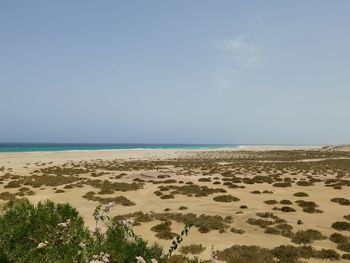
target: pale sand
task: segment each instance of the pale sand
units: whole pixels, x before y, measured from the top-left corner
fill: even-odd
[[[281,236],[264,234],[262,229],[256,226],[249,225],[246,220],[251,217],[255,217],[255,213],[270,211],[273,206],[269,206],[263,203],[264,200],[273,199],[277,200],[288,199],[292,201],[303,199],[315,201],[325,213],[319,214],[308,214],[303,212],[289,213],[285,213],[278,211],[273,211],[274,214],[285,219],[294,227],[294,231],[305,229],[315,229],[320,231],[327,237],[336,231],[329,226],[334,222],[341,220],[345,214],[350,214],[350,206],[344,206],[328,201],[334,197],[346,197],[350,198],[349,189],[345,188],[338,190],[328,187],[324,187],[322,183],[316,183],[315,186],[305,187],[295,185],[291,188],[277,188],[267,184],[259,185],[248,185],[243,189],[233,189],[225,188],[228,194],[232,194],[242,200],[238,202],[226,203],[220,203],[213,201],[213,195],[199,198],[192,198],[176,194],[176,198],[163,200],[152,193],[157,190],[158,185],[147,183],[142,190],[117,193],[126,197],[137,204],[129,207],[118,206],[111,212],[111,216],[139,211],[150,212],[163,212],[165,208],[170,208],[172,212],[176,212],[226,216],[230,215],[234,217],[234,221],[231,226],[245,230],[246,234],[240,235],[229,232],[220,234],[217,230],[206,234],[199,233],[196,228],[191,228],[189,237],[184,240],[183,245],[187,245],[195,243],[201,244],[207,248],[199,257],[204,258],[209,258],[210,249],[213,244],[217,250],[227,248],[235,244],[254,245],[270,248],[284,244],[296,245],[287,238]],[[190,158],[195,153],[205,154],[216,150],[190,150],[109,150],[107,151],[81,151],[59,152],[9,153],[0,153],[0,167],[13,168],[13,173],[23,176],[40,167],[44,167],[63,164],[70,161],[93,160],[99,159],[106,160],[161,160],[175,158]],[[88,226],[93,226],[92,212],[98,203],[81,198],[85,193],[95,189],[89,186],[81,188],[67,189],[65,193],[56,194],[49,186],[42,190],[35,189],[35,195],[27,197],[34,202],[50,199],[56,202],[68,202],[78,209]],[[170,241],[157,239],[150,228],[160,222],[154,221],[134,227],[135,232],[151,242],[159,242],[166,250],[170,245]],[[220,151],[253,151],[309,149],[318,150],[322,148],[318,146],[299,147],[275,146],[248,146],[241,148],[224,149]],[[124,181],[131,182],[133,178],[155,178],[159,174],[165,174],[154,171],[130,171]],[[187,176],[179,175],[175,179],[187,182],[191,181],[198,185],[206,185],[212,187],[222,187],[222,185],[214,186],[210,183],[204,183],[198,182],[198,176]],[[335,249],[336,245],[328,240],[317,241],[312,245],[316,248],[330,248]],[[274,195],[256,195],[249,193],[254,190],[274,190]],[[299,191],[307,192],[310,196],[309,198],[296,198],[292,194]],[[173,222],[172,231],[177,233],[182,230],[183,225]],[[245,204],[249,207],[241,214],[236,214],[241,204]],[[0,191],[17,192],[13,188],[5,189],[3,183],[0,187]],[[183,205],[189,208],[184,211],[179,211],[178,207]],[[110,175],[106,175],[95,179],[108,179]],[[303,225],[296,225],[298,219],[304,221]],[[321,260],[312,259],[307,262],[321,262]],[[42,166],[38,166],[39,163],[46,163]],[[342,260],[337,262],[350,262]]]
[[[328,147],[327,150],[334,151],[339,151],[350,152],[350,146],[348,143],[347,145],[343,145],[333,146]]]

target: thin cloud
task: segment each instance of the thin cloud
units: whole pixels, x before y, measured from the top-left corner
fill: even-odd
[[[227,69],[223,68],[221,68],[214,73],[214,79],[215,85],[218,90],[224,91],[229,90],[232,86],[233,88],[234,84],[233,80],[228,74],[230,73]],[[232,75],[232,72],[231,73]]]
[[[246,36],[242,35],[238,35],[231,39],[220,41],[222,42],[217,42],[215,46],[220,49],[226,51],[231,51],[239,53],[254,52],[256,51],[256,46],[253,44],[248,42]]]
[[[257,67],[261,60],[259,49],[256,44],[250,42],[248,38],[244,35],[237,35],[232,38],[220,41],[215,43],[215,47],[219,50],[223,52],[224,56],[222,65],[219,66],[214,74],[214,79],[217,86],[220,90],[226,90],[233,86],[237,79],[241,77],[242,73],[253,69]]]

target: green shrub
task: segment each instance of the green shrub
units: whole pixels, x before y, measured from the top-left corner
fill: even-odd
[[[187,262],[187,258],[183,255],[172,255],[169,259],[167,263],[185,263]]]
[[[322,259],[335,260],[339,260],[340,258],[340,257],[339,253],[332,249],[322,249],[318,251],[315,251],[313,257]]]
[[[337,248],[342,251],[346,252],[350,252],[350,243],[340,243],[342,244],[338,244]]]
[[[284,223],[276,225],[276,229],[277,228],[281,230],[291,231],[293,228],[291,225]]]
[[[190,245],[181,247],[180,250],[180,252],[186,255],[189,254],[193,254],[193,255],[202,253],[206,248],[204,247],[200,244],[199,245],[197,244],[192,244]]]
[[[172,194],[178,194],[185,195],[189,197],[195,196],[196,197],[201,197],[210,195],[216,193],[226,193],[226,190],[221,188],[210,188],[206,186],[201,186],[195,185],[191,182],[187,182],[185,185],[179,186],[173,185],[169,185],[165,188],[163,188],[165,192],[166,191],[173,190]],[[162,191],[161,187],[158,188]]]
[[[350,200],[345,198],[332,198],[331,201],[337,203],[341,205],[348,206],[350,206]]]
[[[280,204],[287,205],[292,205],[292,202],[290,200],[284,199],[280,201]]]
[[[318,206],[315,202],[311,201],[297,200],[296,203],[301,207],[302,207],[304,212],[309,213],[322,213],[323,211],[316,209]]]
[[[84,226],[84,221],[77,211],[68,204],[54,204],[52,201],[40,202],[35,206],[25,199],[19,201],[7,203],[2,209],[0,217],[0,244],[3,254],[7,257],[10,262],[74,262],[83,260],[79,252],[81,250],[80,243],[85,242],[89,240],[89,233]]]
[[[283,212],[293,212],[297,211],[293,208],[288,206],[283,206],[283,208],[282,206],[280,210]]]
[[[255,191],[251,191],[250,193],[255,194],[260,194],[262,193],[258,190],[253,190]]]
[[[298,192],[294,194],[294,196],[299,197],[308,197],[309,195],[307,193],[303,192]]]
[[[303,180],[301,180],[295,183],[298,185],[301,186],[311,186],[314,184],[312,182]]]
[[[344,244],[339,244],[337,247],[339,250],[347,252],[350,252],[350,243],[342,243]]]
[[[1,192],[0,195],[0,199],[6,201],[15,200],[17,199],[15,194],[8,192]]]
[[[279,183],[275,183],[271,186],[278,187],[290,187],[293,185],[289,182],[277,182]]]
[[[278,217],[274,216],[274,214],[270,212],[259,212],[255,214],[258,215],[256,216],[263,218],[272,218],[274,219]]]
[[[245,233],[245,231],[241,229],[238,229],[233,227],[229,230],[233,233],[240,234],[240,235]]]
[[[309,244],[316,240],[322,240],[326,238],[319,232],[319,231],[311,229],[307,230],[301,230],[292,235],[292,242],[299,244]]]
[[[99,250],[105,251],[110,254],[111,262],[115,263],[124,262],[135,262],[136,256],[141,256],[147,262],[151,262],[151,259],[156,259],[160,262],[166,262],[162,248],[161,248],[156,244],[149,246],[148,243],[140,238],[136,237],[132,239],[129,238],[128,230],[121,225],[118,224],[113,227],[109,227],[100,245]],[[97,254],[96,252],[93,254]]]
[[[342,221],[338,221],[332,224],[332,228],[333,228],[340,231],[350,231],[350,223],[348,222]]]
[[[276,200],[267,200],[263,202],[266,204],[269,205],[274,205],[278,203]]]
[[[159,198],[164,199],[172,199],[176,197],[172,194],[167,194],[169,195],[163,195]]]
[[[210,177],[208,178],[201,178],[197,181],[202,182],[211,182],[211,178]]]
[[[236,245],[218,252],[218,256],[220,260],[224,260],[228,263],[271,263],[275,262],[274,257],[274,256],[268,249],[262,248],[258,246],[242,246]]]
[[[107,204],[111,202],[116,203],[114,204],[119,204],[123,206],[132,206],[136,204],[123,196],[109,197],[104,198],[99,196],[96,196],[95,192],[91,191],[88,192],[82,196],[84,198],[91,201],[95,201],[100,203],[103,204]]]
[[[144,222],[149,222],[153,220],[157,220],[164,221],[169,220],[188,225],[192,225],[198,228],[198,232],[206,233],[212,230],[217,230],[221,233],[225,232],[225,229],[229,228],[228,224],[232,222],[232,217],[228,216],[224,218],[218,215],[207,215],[203,214],[199,215],[199,216],[193,213],[181,214],[183,213],[144,213],[140,211],[134,213],[122,215],[117,216],[113,218],[113,221],[124,219],[128,219],[133,218],[135,221],[135,223]]]
[[[281,231],[273,227],[267,227],[264,232],[265,233],[269,234],[280,235],[281,233]]]
[[[213,198],[214,201],[219,202],[235,202],[240,200],[240,199],[231,195],[219,195],[221,196],[217,196]]]
[[[156,245],[149,246],[147,242],[134,235],[132,230],[126,227],[124,223],[107,224],[107,228],[106,233],[102,233],[97,227],[93,232],[88,231],[82,218],[75,209],[68,204],[56,204],[50,201],[40,202],[36,205],[31,204],[28,200],[22,199],[17,201],[10,201],[2,207],[0,215],[0,262],[25,262],[32,263],[37,262],[68,263],[72,262],[81,263],[89,262],[94,256],[98,258],[105,257],[109,258],[111,263],[124,262],[135,262],[136,256],[141,256],[149,263],[152,259],[156,259],[161,263],[166,263],[166,256],[161,248]],[[98,206],[94,214],[97,226],[98,221],[108,218],[105,213],[101,213],[101,206]],[[106,212],[105,207],[102,211]]]
[[[279,259],[278,263],[279,262],[293,263],[297,263],[299,262],[299,258],[305,258],[307,259],[312,257],[313,255],[313,250],[311,246],[303,246],[297,247],[290,245],[282,245],[274,248],[273,247],[272,252],[275,257]]]
[[[171,232],[171,228],[170,227],[172,223],[170,222],[172,221],[165,221],[165,222],[158,224],[151,228],[151,230],[157,233],[156,236],[157,237],[160,239],[164,239],[169,240],[173,239],[176,235],[176,234]]]
[[[265,190],[261,193],[268,194],[273,194],[273,191]]]
[[[331,239],[329,240],[337,244],[347,243],[349,239],[349,238],[341,234],[337,233],[333,233],[330,237],[329,239]]]
[[[260,228],[265,228],[271,225],[275,224],[275,222],[267,220],[261,219],[250,218],[247,220],[247,224],[248,223],[252,225],[256,225],[262,227]]]
[[[19,181],[18,180],[14,180],[12,181],[10,181],[6,186],[5,184],[4,188],[19,188],[21,185]]]

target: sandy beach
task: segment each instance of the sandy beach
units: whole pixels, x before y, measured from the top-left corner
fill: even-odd
[[[257,245],[262,247],[271,248],[281,245],[299,245],[294,242],[289,232],[295,233],[299,231],[311,229],[319,231],[323,237],[309,243],[316,249],[334,249],[341,254],[346,253],[338,249],[336,244],[328,238],[336,232],[349,236],[349,231],[338,231],[331,226],[335,221],[346,221],[343,217],[350,214],[350,205],[344,205],[331,200],[335,198],[349,199],[350,157],[349,153],[341,151],[328,151],[319,146],[246,146],[241,148],[202,150],[128,150],[4,153],[0,153],[0,202],[25,197],[34,202],[50,199],[56,202],[68,202],[78,209],[89,227],[93,226],[92,214],[97,204],[116,200],[116,205],[110,215],[137,219],[135,212],[141,212],[152,215],[149,220],[139,220],[134,229],[136,233],[151,242],[157,242],[167,249],[171,240],[157,237],[153,227],[163,222],[162,217],[169,222],[171,230],[168,234],[181,232],[184,226],[184,216],[190,213],[197,216],[198,222],[191,230],[183,245],[200,244],[206,249],[198,255],[203,259],[208,258],[212,245],[217,251],[236,245]],[[261,219],[269,222],[262,228],[259,221],[251,219]],[[284,232],[277,228],[282,224],[286,228]],[[321,262],[320,259],[311,259],[307,262]],[[309,202],[305,207],[300,200]],[[273,217],[269,215],[262,213],[273,213]],[[200,214],[205,216],[199,220]]]

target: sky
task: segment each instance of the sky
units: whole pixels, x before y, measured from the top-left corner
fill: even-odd
[[[0,8],[0,142],[154,143],[295,144],[335,144],[350,143],[350,1],[296,0],[281,1],[277,0],[244,1],[218,0],[155,0],[101,1],[81,0],[39,1],[1,0]]]

